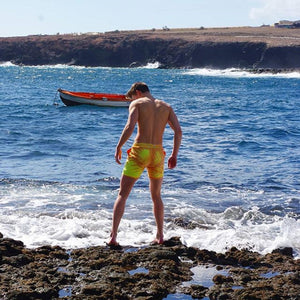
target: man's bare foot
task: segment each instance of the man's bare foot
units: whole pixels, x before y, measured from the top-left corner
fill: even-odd
[[[109,248],[114,250],[118,250],[122,249],[122,247],[119,243],[115,242],[109,242],[105,244],[109,247]]]
[[[164,241],[163,239],[159,239],[157,238],[151,242],[151,245],[161,245],[165,242]]]
[[[117,243],[116,238],[111,236],[111,239],[105,244],[108,246],[112,249],[122,249],[122,248],[118,242]]]
[[[110,240],[110,241],[106,243],[108,246],[117,246],[120,244],[118,242]]]

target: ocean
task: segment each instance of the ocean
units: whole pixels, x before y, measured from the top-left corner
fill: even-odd
[[[165,239],[178,235],[185,245],[223,252],[235,245],[238,249],[246,248],[264,254],[280,247],[293,247],[296,258],[300,256],[300,73],[277,74],[252,74],[242,70],[177,69],[167,70],[157,68],[158,64],[149,65],[143,68],[90,68],[60,65],[52,66],[17,66],[4,62],[0,66],[0,231],[6,237],[22,240],[28,248],[46,245],[58,245],[70,249],[105,244],[110,234],[113,204],[117,195],[123,165],[118,165],[114,160],[115,147],[127,119],[128,108],[105,108],[90,106],[65,107],[56,93],[58,88],[76,91],[117,93],[125,93],[134,81],[146,81],[153,95],[170,103],[176,112],[183,130],[183,138],[176,169],[172,170],[166,168],[162,192],[165,209]],[[125,213],[120,225],[118,239],[121,245],[140,247],[147,245],[154,239],[156,231],[146,171],[144,172],[127,201]],[[172,151],[173,131],[167,126],[164,136],[164,146],[168,157]],[[123,146],[123,154],[132,145],[133,137]]]

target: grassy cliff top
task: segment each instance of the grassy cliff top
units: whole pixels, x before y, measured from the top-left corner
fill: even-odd
[[[141,30],[131,31],[112,31],[103,33],[97,32],[92,33],[70,34],[44,35],[36,35],[20,37],[12,37],[0,38],[0,40],[8,40],[17,39],[20,41],[24,40],[25,41],[43,39],[56,40],[67,39],[65,40],[73,39],[80,40],[81,38],[86,39],[89,35],[94,40],[98,38],[101,39],[135,37],[154,39],[156,38],[160,39],[171,40],[177,39],[198,42],[218,42],[222,43],[227,42],[261,42],[265,43],[269,46],[300,46],[300,28],[295,29],[279,28],[271,26],[264,26],[262,27],[238,27],[216,28],[181,28]]]

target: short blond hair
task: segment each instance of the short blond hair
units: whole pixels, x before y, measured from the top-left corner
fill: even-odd
[[[126,97],[131,98],[132,98],[133,95],[135,95],[137,90],[143,93],[147,92],[151,92],[150,91],[146,83],[142,82],[137,82],[133,84],[132,85],[131,87],[126,94]]]

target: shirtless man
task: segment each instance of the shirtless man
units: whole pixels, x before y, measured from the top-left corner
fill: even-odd
[[[135,100],[130,104],[128,119],[117,145],[115,153],[115,159],[118,164],[121,164],[121,148],[133,133],[136,123],[138,123],[138,131],[132,148],[127,151],[128,157],[123,172],[120,183],[120,189],[114,205],[112,227],[110,239],[108,245],[113,246],[119,246],[116,239],[119,225],[125,209],[125,204],[133,186],[142,173],[145,167],[147,169],[150,182],[150,190],[153,203],[153,210],[157,227],[157,232],[156,237],[153,243],[159,244],[163,243],[164,206],[161,197],[161,189],[163,178],[165,153],[162,146],[164,129],[168,123],[174,132],[174,140],[172,153],[168,160],[168,168],[172,169],[176,166],[178,151],[181,143],[182,133],[180,125],[176,116],[171,106],[164,102],[153,97],[150,93],[148,86],[142,82],[136,82],[127,93],[127,97]]]

